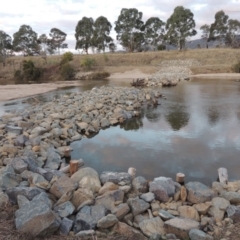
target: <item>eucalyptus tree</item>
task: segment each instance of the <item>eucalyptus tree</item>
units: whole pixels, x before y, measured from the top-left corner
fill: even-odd
[[[197,32],[195,29],[196,23],[195,25],[194,15],[191,11],[190,9],[186,9],[182,6],[179,6],[175,8],[173,13],[167,21],[166,25],[167,35],[168,42],[177,46],[179,50],[182,50],[185,46],[186,39],[193,36],[197,34]]]
[[[202,26],[201,25],[200,29],[202,32],[201,38],[205,41],[205,45],[207,49],[208,46],[208,43],[210,35],[210,26],[206,24]]]
[[[144,29],[144,38],[146,43],[154,46],[156,50],[159,44],[163,42],[164,38],[165,27],[165,23],[157,17],[151,17],[146,21]]]
[[[239,37],[240,33],[240,21],[239,21],[235,19],[229,19],[228,22],[228,27],[226,35],[225,43],[229,46],[236,48],[239,48],[240,46],[240,41]]]
[[[117,33],[117,39],[119,42],[127,51],[132,52],[139,49],[144,42],[144,33],[143,35],[144,28],[144,24],[142,20],[142,12],[140,12],[135,8],[128,8],[130,9],[123,8],[121,11],[117,21],[115,21],[115,30]]]
[[[75,29],[75,33],[76,43],[75,49],[83,49],[88,55],[88,49],[93,46],[93,41],[92,39],[94,30],[93,26],[94,24],[94,20],[91,18],[83,17],[78,23]]]
[[[37,33],[28,25],[22,25],[17,32],[13,34],[13,47],[14,51],[19,52],[23,52],[23,54],[28,56],[31,55],[39,54],[40,50],[39,46],[38,41],[37,42],[38,37]]]
[[[51,38],[52,39],[48,40],[48,44],[52,51],[53,50],[58,50],[59,55],[60,53],[60,49],[63,48],[64,48],[64,41],[66,40],[67,34],[59,29],[57,28],[52,28],[50,31],[49,35]]]
[[[111,24],[106,17],[102,16],[99,16],[95,21],[93,25],[94,31],[93,29],[93,34],[91,40],[94,47],[96,47],[98,51],[102,51],[105,52],[105,50],[113,40],[109,35],[112,28],[112,26]]]
[[[0,31],[0,60],[3,64],[4,67],[5,65],[6,59],[8,55],[8,50],[12,49],[12,40],[11,36],[10,36],[5,32],[1,30]]]

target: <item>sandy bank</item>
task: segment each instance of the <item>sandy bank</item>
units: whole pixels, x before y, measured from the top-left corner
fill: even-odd
[[[198,78],[224,78],[231,79],[229,78],[234,79],[232,78],[236,79],[240,79],[240,73],[211,73],[209,74],[198,74],[190,76],[193,78],[197,77]]]
[[[143,73],[142,71],[138,69],[134,69],[134,70],[122,72],[123,73],[115,73],[111,74],[109,78],[112,79],[125,79],[146,78],[150,76],[150,74]]]

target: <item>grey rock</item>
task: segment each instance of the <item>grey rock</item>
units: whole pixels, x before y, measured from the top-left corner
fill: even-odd
[[[175,190],[175,185],[174,181],[170,178],[162,177],[157,177],[159,178],[154,178],[154,182],[158,183],[156,184],[162,186],[166,191],[169,197],[173,197],[176,191]]]
[[[7,125],[5,128],[7,132],[17,134],[15,135],[19,135],[22,134],[23,130],[21,127],[11,126],[12,125]]]
[[[132,178],[130,174],[123,172],[103,172],[100,176],[101,183],[104,184],[107,182],[111,182],[115,184],[119,184],[120,182],[124,182],[126,186],[131,184]]]
[[[26,197],[28,200],[32,200],[34,197],[43,192],[44,192],[44,190],[34,187],[13,187],[15,188],[10,188],[6,190],[6,192],[10,200],[13,204],[17,204],[17,197],[18,195],[22,195]]]
[[[75,208],[71,202],[69,201],[68,201],[64,203],[59,205],[56,207],[54,209],[55,212],[59,214],[58,215],[62,218],[67,217],[73,213],[75,209]]]
[[[149,203],[148,203],[141,199],[135,198],[129,198],[127,202],[130,207],[131,210],[133,214],[133,216],[135,216],[144,212],[149,208],[150,208],[150,207]]]
[[[153,193],[156,200],[163,201],[161,202],[166,202],[170,199],[169,198],[167,191],[160,185],[155,182],[150,182],[149,187],[150,185],[149,191]]]
[[[151,192],[150,192],[140,195],[140,198],[147,202],[152,202],[155,198],[154,194]]]
[[[213,240],[213,237],[200,230],[196,229],[191,229],[189,233],[190,240]]]
[[[159,218],[161,217],[156,217],[154,218],[150,218],[152,219],[145,220],[139,223],[139,226],[141,230],[145,236],[150,237],[154,234],[156,233],[161,235],[165,234],[164,226],[164,222]]]
[[[55,152],[52,152],[48,155],[46,163],[44,167],[45,168],[54,169],[52,170],[57,170],[59,167],[62,161],[60,156],[59,154]]]
[[[7,194],[2,192],[1,191],[0,189],[0,208],[1,208],[5,207],[8,203],[9,202],[9,198]]]
[[[162,239],[160,234],[156,233],[155,233],[151,235],[149,239],[150,240],[161,240]]]
[[[133,190],[134,190],[141,193],[147,193],[148,191],[148,184],[147,180],[143,177],[139,176],[140,177],[136,177],[132,182],[132,186]]]
[[[12,160],[11,165],[16,173],[19,174],[20,174],[24,171],[27,170],[28,166],[28,164],[24,162],[21,158],[17,157],[16,157]]]
[[[165,221],[175,218],[175,216],[174,216],[167,211],[161,209],[160,211],[159,209],[159,216]]]
[[[21,135],[17,136],[17,137],[15,141],[15,146],[17,146],[24,147],[26,142],[29,140],[28,137],[27,137],[24,135]]]
[[[0,177],[0,188],[4,190],[9,189],[7,188],[17,187],[22,180],[22,179],[21,175],[13,173],[6,173],[1,176]]]
[[[178,238],[174,235],[176,234],[166,234],[166,238],[170,240],[173,240]]]
[[[220,196],[228,200],[228,202],[229,200],[231,204],[239,204],[240,202],[240,193],[236,192],[228,192],[225,191],[221,192]]]
[[[19,195],[17,197],[17,201],[19,208],[23,207],[25,204],[29,203],[29,201],[25,196]]]
[[[227,200],[223,198],[217,197],[215,198],[213,198],[212,201],[213,206],[209,209],[208,214],[216,219],[220,220],[221,222],[224,218],[225,210],[230,206],[230,202]]]
[[[226,210],[228,218],[231,218],[234,222],[238,222],[240,217],[240,208],[238,206],[230,205]]]
[[[108,214],[108,215],[100,219],[97,223],[97,227],[100,228],[109,228],[111,227],[118,222],[118,220],[116,216],[112,214]]]
[[[45,192],[43,192],[34,197],[34,200],[38,200],[39,202],[43,202],[45,204],[51,209],[52,209],[52,205],[53,205],[51,200],[49,198],[48,194]]]
[[[67,236],[71,230],[73,225],[73,221],[67,218],[63,218],[61,222],[59,230],[60,230],[60,233]]]
[[[100,124],[102,128],[106,128],[110,126],[110,121],[109,123],[108,119],[104,118],[100,121]]]
[[[124,203],[120,204],[117,206],[112,210],[112,214],[114,214],[117,218],[118,220],[122,220],[130,211],[130,209],[127,203]]]
[[[188,195],[187,198],[188,201],[192,203],[203,203],[207,201],[211,201],[214,196],[215,198],[215,195],[214,191],[210,189],[210,188],[203,184],[198,182],[190,182],[184,187],[186,187]]]
[[[93,237],[95,235],[95,231],[93,230],[84,230],[86,231],[81,231],[76,234],[75,236],[78,237],[82,238],[89,237]]]

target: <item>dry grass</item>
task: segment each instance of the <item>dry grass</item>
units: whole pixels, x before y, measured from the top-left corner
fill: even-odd
[[[231,66],[239,60],[240,60],[240,49],[232,49],[225,48],[221,49],[197,49],[180,52],[176,50],[170,51],[147,52],[137,53],[113,53],[85,55],[79,54],[75,54],[72,64],[77,71],[82,71],[81,67],[81,62],[87,57],[94,58],[96,62],[95,71],[106,71],[110,73],[122,72],[132,70],[137,68],[146,73],[153,73],[157,71],[161,62],[165,60],[188,59],[197,59],[201,64],[201,66],[192,68],[192,71],[197,74],[206,73],[220,73],[231,72]],[[7,84],[13,82],[13,71],[19,68],[23,60],[33,60],[36,66],[41,68],[50,69],[44,77],[45,80],[52,81],[60,80],[58,69],[61,60],[61,56],[49,56],[46,62],[41,56],[29,57],[10,57],[7,61],[6,67],[0,66],[0,84]]]

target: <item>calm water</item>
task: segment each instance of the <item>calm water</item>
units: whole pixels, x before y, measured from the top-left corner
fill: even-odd
[[[166,176],[175,178],[175,173],[182,172],[186,174],[186,181],[194,180],[203,182],[208,184],[217,179],[217,169],[220,167],[227,167],[230,179],[240,179],[240,83],[229,80],[196,80],[189,82],[184,82],[173,88],[163,88],[162,91],[168,100],[162,100],[162,104],[156,108],[143,108],[141,117],[128,121],[120,126],[112,127],[105,130],[101,130],[100,133],[92,138],[85,138],[80,141],[70,144],[75,149],[72,153],[72,159],[77,159],[82,158],[87,166],[93,167],[100,173],[103,171],[126,171],[130,167],[135,167],[138,174],[150,179],[160,176]],[[45,101],[74,91],[82,91],[91,89],[97,82],[91,81],[83,87],[67,89],[42,95],[40,98]],[[20,102],[18,100],[15,105],[0,107],[0,111],[7,111],[15,106],[19,106]],[[115,85],[116,81],[101,81],[96,84],[101,87],[102,84]],[[126,86],[126,82],[121,82],[117,85]]]

